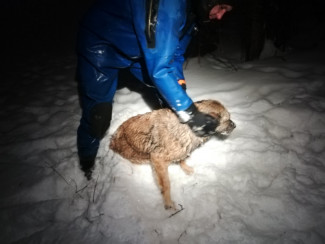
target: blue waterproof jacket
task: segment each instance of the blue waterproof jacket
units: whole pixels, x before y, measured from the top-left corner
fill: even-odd
[[[84,55],[88,55],[82,49],[87,48],[88,53],[93,47],[94,53],[106,52],[105,57],[110,57],[104,64],[110,68],[119,68],[134,67],[140,70],[146,69],[147,75],[153,84],[172,109],[179,111],[185,110],[193,103],[191,99],[178,83],[178,79],[184,79],[183,71],[184,53],[187,47],[191,37],[191,28],[186,29],[187,17],[187,0],[98,0],[82,21],[81,26],[83,33],[90,33],[91,35],[87,35],[83,34],[81,44],[78,51]],[[92,36],[92,46],[82,45],[82,42],[89,43],[88,36]],[[96,60],[90,60],[96,67]]]

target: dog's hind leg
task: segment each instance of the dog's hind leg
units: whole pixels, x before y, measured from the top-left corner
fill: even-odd
[[[158,185],[159,186],[163,197],[165,208],[166,209],[176,209],[174,204],[172,200],[171,201],[170,188],[170,182],[168,172],[169,161],[168,163],[160,158],[151,157],[151,160],[154,173],[155,174]]]
[[[180,162],[180,166],[185,173],[189,175],[193,174],[194,173],[194,169],[186,164],[185,160],[181,160]]]

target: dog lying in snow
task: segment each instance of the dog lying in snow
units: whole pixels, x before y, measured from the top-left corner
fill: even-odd
[[[110,143],[110,149],[118,153],[123,157],[136,164],[150,163],[151,164],[163,196],[165,207],[167,209],[171,208],[175,209],[175,205],[171,199],[170,192],[170,183],[168,173],[168,166],[172,163],[179,163],[185,173],[190,174],[194,172],[193,168],[189,166],[185,163],[185,159],[189,156],[192,151],[208,140],[212,136],[204,137],[199,137],[194,134],[188,125],[180,122],[176,114],[169,109],[165,108],[132,117],[123,123],[114,134]],[[222,104],[214,100],[205,100],[194,103],[200,112],[208,114],[218,120],[219,124],[216,130],[216,134],[229,135],[236,126],[230,119],[230,114]]]

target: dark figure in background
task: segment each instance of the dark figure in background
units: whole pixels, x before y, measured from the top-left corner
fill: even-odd
[[[181,122],[188,124],[197,135],[204,136],[213,133],[219,123],[209,115],[200,113],[194,105],[192,100],[186,93],[185,80],[183,72],[184,53],[189,43],[194,25],[192,13],[195,13],[198,20],[203,21],[216,19],[220,20],[226,12],[230,11],[235,1],[230,0],[120,0],[98,0],[85,16],[80,26],[77,48],[78,56],[78,78],[80,82],[80,94],[82,110],[82,116],[77,134],[77,143],[81,169],[85,172],[85,176],[90,180],[100,141],[109,127],[111,119],[113,98],[116,91],[119,70],[127,68],[139,80],[150,86],[154,87],[167,105],[177,114]]]

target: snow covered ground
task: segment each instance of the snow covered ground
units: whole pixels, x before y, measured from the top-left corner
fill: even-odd
[[[0,221],[2,225],[0,231],[1,243],[130,243],[165,244],[182,243],[190,244],[203,243],[297,243],[320,244],[325,242],[325,46],[307,51],[293,52],[285,56],[285,61],[275,57],[247,63],[237,63],[237,71],[227,68],[210,55],[200,59],[200,64],[195,57],[188,62],[185,72],[188,84],[188,92],[194,100],[209,98],[219,100],[228,108],[237,127],[229,138],[222,140],[214,138],[193,153],[186,162],[196,170],[192,176],[187,176],[177,164],[169,167],[172,190],[171,194],[180,211],[168,211],[164,209],[161,195],[154,181],[150,166],[133,165],[108,149],[110,137],[121,123],[131,116],[151,110],[141,94],[126,87],[119,90],[115,97],[112,125],[101,144],[94,180],[87,182],[79,168],[76,149],[76,131],[80,117],[80,111],[75,74],[76,60],[73,54],[47,56],[40,55],[18,62],[19,72],[13,70],[1,84],[1,125],[0,170],[1,182]]]

